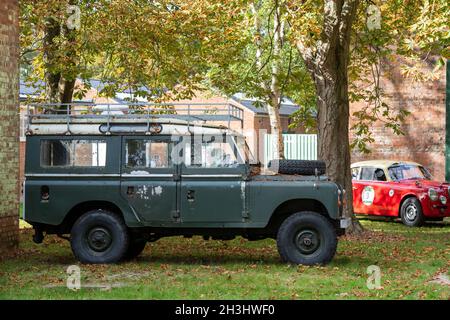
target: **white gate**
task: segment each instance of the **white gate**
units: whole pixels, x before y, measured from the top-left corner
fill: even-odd
[[[283,134],[284,148],[284,153],[285,159],[304,160],[317,160],[317,134]],[[267,167],[268,162],[274,158],[278,158],[274,153],[274,145],[276,137],[272,134],[266,134],[264,137],[264,163]]]

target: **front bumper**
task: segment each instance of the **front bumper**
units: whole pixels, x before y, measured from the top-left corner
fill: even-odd
[[[450,208],[449,204],[445,204],[445,205],[436,201],[430,202],[432,201],[422,202],[423,213],[425,217],[435,218],[444,217],[450,217]]]

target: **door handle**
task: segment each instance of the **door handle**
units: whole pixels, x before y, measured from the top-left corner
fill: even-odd
[[[187,199],[189,202],[193,202],[195,199],[195,190],[188,190],[187,193]]]
[[[132,196],[134,194],[135,190],[134,186],[128,186],[127,189],[127,194],[128,196]]]

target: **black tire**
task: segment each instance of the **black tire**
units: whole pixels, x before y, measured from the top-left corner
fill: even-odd
[[[321,265],[329,263],[335,255],[337,247],[337,237],[335,229],[331,223],[326,217],[314,212],[298,212],[288,217],[281,225],[278,231],[277,238],[277,245],[280,256],[284,261],[296,264],[310,265],[321,264]]]
[[[119,262],[124,256],[127,251],[129,243],[129,236],[127,228],[122,218],[118,214],[103,210],[93,210],[82,215],[74,224],[71,231],[71,247],[74,255],[80,262],[90,264],[102,264]]]
[[[406,199],[401,205],[400,214],[401,220],[404,225],[411,227],[418,227],[424,224],[424,218],[421,205],[419,200],[415,197],[411,197]]]
[[[144,239],[133,239],[133,236],[129,243],[129,246],[125,254],[123,259],[126,260],[131,260],[135,258],[141,254],[145,248],[147,241]]]
[[[316,161],[304,160],[285,160],[280,159],[276,160],[270,160],[268,167],[272,170],[281,174],[297,175],[315,175],[317,169],[317,174],[321,175],[325,174],[326,170],[325,162],[317,160]]]

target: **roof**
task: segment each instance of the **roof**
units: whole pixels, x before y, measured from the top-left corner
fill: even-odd
[[[398,160],[370,160],[366,161],[362,161],[351,164],[351,168],[358,167],[374,167],[387,168],[393,165],[403,163],[403,164],[416,165],[420,166],[420,164],[416,163],[417,162]]]
[[[268,113],[266,106],[260,107],[260,103],[256,100],[252,99],[242,99],[237,96],[239,95],[235,95],[231,97],[231,99],[237,102],[254,113],[260,115],[267,115]],[[290,102],[286,102],[288,103],[281,103],[280,108],[280,115],[283,116],[289,116],[293,114],[294,112],[298,110],[299,106]]]
[[[41,81],[37,81],[35,85],[26,84],[26,83],[21,80],[20,82],[19,91],[19,95],[21,99],[24,99],[28,97],[26,96],[37,96],[40,92],[42,87],[44,86],[44,82]]]
[[[242,93],[237,93],[231,97],[231,100],[239,104],[243,107],[258,115],[268,115],[267,107],[259,101],[255,99],[247,97]],[[21,79],[20,84],[20,98],[25,99],[29,96],[37,96],[45,85],[44,81],[39,81],[34,85],[30,85]],[[112,99],[118,104],[124,105],[131,100],[141,102],[145,102],[149,101],[145,98],[135,94],[132,90],[118,91]],[[299,106],[287,98],[284,98],[279,110],[281,116],[289,116],[299,109]],[[90,85],[91,88],[99,92],[106,87],[109,83],[95,79],[91,79],[87,81]],[[138,87],[138,92],[143,92],[150,95],[151,91],[145,86]]]

